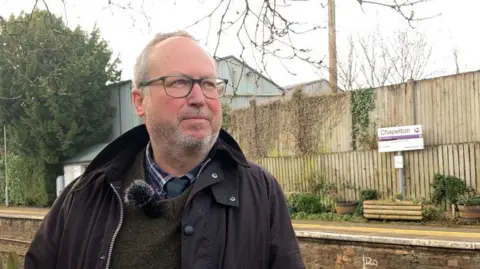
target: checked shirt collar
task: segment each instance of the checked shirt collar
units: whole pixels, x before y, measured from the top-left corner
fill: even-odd
[[[165,172],[157,165],[153,159],[153,151],[151,147],[151,143],[149,142],[146,149],[146,179],[147,183],[155,189],[159,194],[163,194],[165,190],[164,187],[169,181],[177,178]],[[188,178],[190,181],[190,185],[194,181],[199,170],[201,165],[199,165],[181,177],[179,178]]]

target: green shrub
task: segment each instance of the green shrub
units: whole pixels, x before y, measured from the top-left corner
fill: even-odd
[[[373,189],[365,189],[360,191],[360,199],[361,201],[370,200],[376,200],[377,198],[377,190]]]
[[[291,218],[295,220],[308,220],[329,221],[363,221],[364,219],[363,217],[355,215],[351,215],[349,214],[340,216],[335,213],[331,212],[318,213],[314,214],[309,214],[302,212],[298,212],[296,213],[292,213]]]
[[[8,163],[9,199],[12,204],[30,206],[42,207],[49,206],[55,198],[55,192],[56,176],[58,174],[56,167],[50,166],[38,159],[23,157],[14,155],[9,156]]]
[[[287,205],[290,208],[294,208],[295,206],[295,202],[297,198],[296,197],[301,194],[300,193],[294,192],[284,193],[286,199]]]
[[[324,204],[320,196],[314,194],[308,193],[304,193],[306,194],[298,194],[293,196],[291,204],[296,210],[298,212],[302,212],[308,214],[312,214],[326,212],[328,211],[328,207]]]
[[[423,209],[423,214],[425,222],[426,221],[436,221],[441,219],[443,211],[438,208],[437,206],[433,205],[425,205]]]
[[[377,195],[377,190],[373,189],[363,189],[365,190],[360,190],[360,200],[358,205],[354,214],[358,216],[363,216],[363,201],[370,200],[376,200],[378,196]]]
[[[458,204],[472,206],[479,206],[480,204],[480,196],[475,196],[471,197],[463,197],[459,199]]]
[[[465,182],[461,179],[453,176],[447,175],[435,174],[434,181],[431,185],[433,189],[432,200],[435,204],[440,205],[438,204],[444,203],[446,210],[448,203],[456,203],[460,197],[466,193],[467,189]]]

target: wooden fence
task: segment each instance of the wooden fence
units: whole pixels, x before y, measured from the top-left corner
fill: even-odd
[[[418,81],[414,81],[393,87],[380,88],[375,90],[375,107],[371,114],[372,122],[378,127],[419,124],[423,125],[423,131],[426,145],[440,145],[462,143],[480,141],[480,71]]]
[[[309,179],[316,174],[338,186],[342,183],[348,184],[360,189],[376,189],[384,199],[393,196],[399,192],[398,183],[398,170],[394,168],[393,159],[394,153],[379,153],[375,150],[367,150],[302,156],[272,157],[255,159],[255,161],[271,172],[277,179],[285,192],[304,192],[309,191]],[[414,199],[429,198],[431,193],[431,188],[430,184],[433,180],[434,174],[448,174],[464,179],[467,185],[480,190],[480,142],[434,146],[427,146],[423,151],[410,151],[404,153],[405,197]],[[346,198],[353,199],[359,199],[359,190],[346,189]],[[318,176],[313,180],[319,180]]]
[[[250,156],[259,157],[297,156],[303,154],[301,145],[309,150],[311,154],[331,153],[352,151],[352,108],[350,103],[351,93],[345,93],[332,96],[301,97],[301,99],[281,102],[276,104],[254,107],[234,112],[231,118],[229,130],[240,143],[245,152]],[[368,113],[370,121],[369,134],[376,134],[376,128],[419,124],[423,125],[423,130],[425,145],[430,146],[436,146],[461,143],[468,143],[480,141],[480,71],[405,83],[376,89],[373,90],[374,108]],[[359,149],[371,149],[366,144]],[[268,147],[263,149],[258,147]]]

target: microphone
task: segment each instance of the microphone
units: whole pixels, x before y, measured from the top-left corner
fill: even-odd
[[[160,197],[153,188],[144,181],[140,180],[136,180],[125,190],[125,202],[138,208],[143,209],[146,215],[152,218],[157,218],[161,216],[161,211],[159,205]]]

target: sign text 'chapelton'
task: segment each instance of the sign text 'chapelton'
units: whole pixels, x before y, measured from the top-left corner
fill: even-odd
[[[399,128],[397,129],[382,129],[381,131],[381,135],[389,135],[404,134],[408,134],[413,130],[409,128]]]

